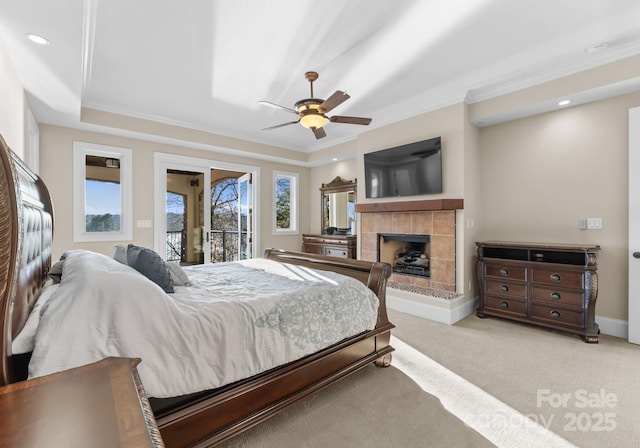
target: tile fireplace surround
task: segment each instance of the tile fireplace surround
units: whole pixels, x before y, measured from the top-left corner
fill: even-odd
[[[377,255],[378,233],[414,234],[431,235],[430,269],[431,278],[426,278],[392,273],[390,281],[412,285],[426,287],[455,292],[456,287],[455,270],[455,224],[456,220],[455,209],[462,208],[462,200],[438,200],[434,201],[421,201],[356,205],[356,211],[360,213],[361,259],[369,261],[377,261]]]

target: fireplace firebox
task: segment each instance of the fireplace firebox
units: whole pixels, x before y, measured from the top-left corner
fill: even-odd
[[[430,235],[416,234],[408,234],[378,233],[378,242],[377,249],[378,261],[386,262],[390,264],[394,273],[426,278],[430,278]]]

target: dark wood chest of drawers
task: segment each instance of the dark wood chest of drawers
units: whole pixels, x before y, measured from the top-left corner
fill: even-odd
[[[303,238],[302,251],[308,253],[320,254],[335,257],[357,259],[357,237],[354,235],[303,234]]]
[[[599,330],[595,318],[595,308],[598,288],[597,277],[597,255],[600,250],[600,246],[565,245],[534,243],[523,243],[490,241],[476,243],[478,256],[477,268],[480,290],[480,299],[477,313],[478,317],[496,316],[531,323],[538,325],[579,334],[588,342],[597,343]]]

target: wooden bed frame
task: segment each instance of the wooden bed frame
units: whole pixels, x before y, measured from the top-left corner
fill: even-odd
[[[392,325],[388,320],[385,301],[386,282],[391,273],[390,265],[383,263],[349,260],[267,248],[264,254],[266,258],[323,270],[335,271],[358,279],[370,288],[381,300],[375,329],[345,340],[328,348],[299,360],[221,388],[193,395],[187,400],[154,412],[164,443],[169,447],[198,446],[214,446],[261,422],[296,402],[371,363],[381,366],[389,365],[393,349],[389,344]],[[0,346],[2,350],[0,365],[0,386],[26,379],[26,366],[29,357],[11,354],[11,342],[22,328],[41,291],[51,264],[51,250],[53,230],[53,210],[49,192],[40,178],[31,172],[9,148],[0,135],[0,270]]]

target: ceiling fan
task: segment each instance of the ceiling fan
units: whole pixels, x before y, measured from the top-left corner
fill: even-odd
[[[327,120],[331,122],[364,125],[369,125],[373,119],[369,118],[344,116],[326,116],[327,113],[351,97],[345,92],[338,90],[325,100],[313,97],[313,82],[318,79],[318,72],[309,71],[305,73],[305,78],[310,82],[310,98],[300,100],[294,104],[294,109],[283,106],[266,101],[260,101],[258,103],[295,114],[299,116],[298,120],[280,124],[262,129],[265,130],[270,130],[298,123],[307,128],[311,129],[317,140],[327,136],[323,128]]]

